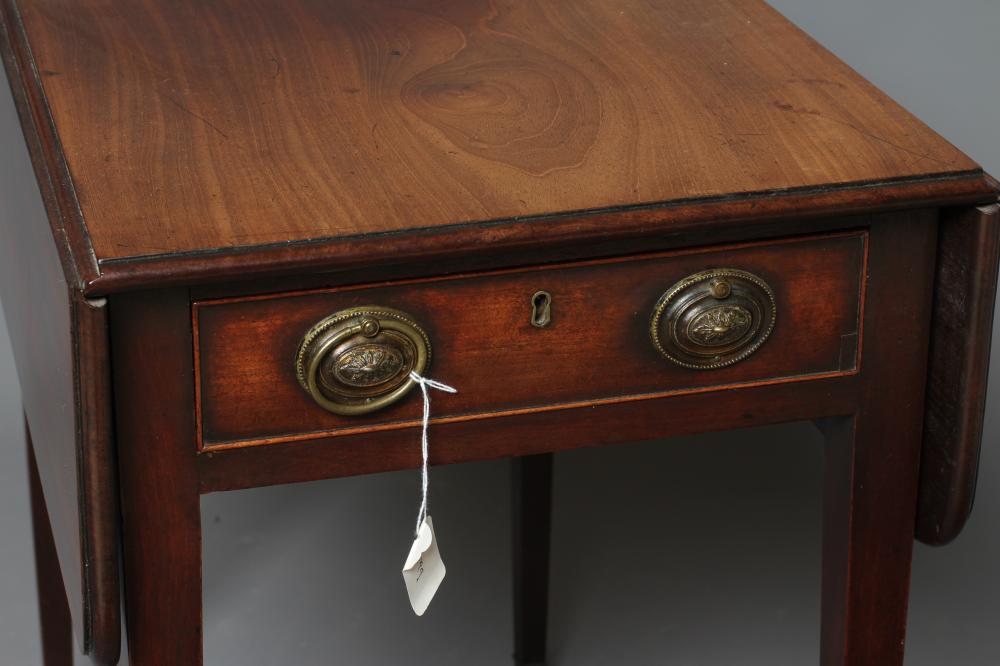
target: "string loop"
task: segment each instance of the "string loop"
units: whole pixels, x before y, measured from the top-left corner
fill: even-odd
[[[429,389],[431,388],[449,393],[457,393],[457,389],[437,381],[422,376],[415,372],[410,372],[410,379],[420,385],[423,397],[422,439],[422,498],[415,530],[415,535],[419,534],[420,528],[427,516],[429,488],[429,442],[428,435],[430,412],[430,402]]]

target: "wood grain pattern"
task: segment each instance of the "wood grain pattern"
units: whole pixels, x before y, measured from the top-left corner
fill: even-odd
[[[138,259],[102,262],[102,275],[86,284],[86,293],[97,296],[119,291],[184,286],[217,292],[275,291],[282,281],[339,284],[359,281],[353,275],[366,275],[373,279],[426,274],[428,267],[440,267],[438,272],[523,265],[774,236],[866,225],[865,221],[850,222],[850,217],[888,216],[916,209],[953,205],[995,202],[999,190],[994,180],[982,175],[972,178],[961,177],[870,183],[860,186],[830,187],[680,201],[667,204],[575,214],[501,220],[488,223],[451,226],[411,233],[391,233],[224,249],[215,252],[151,256]]]
[[[79,648],[100,665],[117,662],[120,643],[120,605],[118,568],[117,499],[113,458],[106,304],[84,298],[80,292],[79,257],[73,230],[66,223],[57,174],[52,174],[32,103],[16,83],[25,76],[12,52],[4,23],[0,27],[0,48],[12,89],[0,85],[0,138],[5,152],[0,164],[0,291],[18,373],[25,413],[31,426],[35,455],[41,484]]]
[[[118,551],[123,546],[131,664],[197,666],[202,661],[199,493],[417,467],[417,402],[350,422],[318,410],[294,384],[290,357],[305,328],[334,309],[382,299],[417,315],[440,344],[433,372],[464,390],[438,402],[432,463],[440,464],[514,456],[808,418],[828,419],[822,664],[895,665],[901,663],[928,329],[934,328],[920,533],[942,541],[959,529],[971,502],[985,378],[988,304],[995,274],[997,225],[956,226],[974,212],[948,212],[937,235],[939,207],[995,203],[999,186],[976,165],[759,0],[175,0],[0,0],[0,50],[14,99],[0,99],[5,142],[16,154],[0,177],[0,284],[36,455],[35,504],[47,509],[53,540],[40,548],[46,573],[59,568],[79,645],[98,665],[117,662],[120,637]],[[682,276],[722,262],[759,273],[779,292],[779,328],[763,350],[744,363],[710,375],[673,368],[645,340],[645,321],[657,295]],[[518,656],[537,661],[544,651],[543,595],[536,595],[543,560],[520,553]],[[540,287],[554,292],[556,324],[542,332],[528,327],[528,296]],[[119,480],[112,446],[109,305],[113,310]],[[937,321],[929,323],[934,240],[941,237]],[[518,537],[539,542],[542,514],[520,522]],[[315,291],[248,299],[295,284]],[[801,234],[849,229],[849,233],[802,241]],[[765,238],[769,241],[735,248],[719,244]],[[864,259],[869,227],[874,260]],[[209,447],[199,453],[199,422]],[[863,275],[871,298],[858,294]]]
[[[936,545],[948,543],[960,533],[971,511],[975,492],[985,412],[986,391],[997,286],[997,269],[1000,258],[1000,206],[948,210],[943,214],[939,232],[938,257],[926,408],[917,527],[917,536],[923,542]]]
[[[496,238],[478,243],[477,248],[459,253],[440,253],[424,244],[420,246],[432,258],[421,260],[415,253],[416,238],[389,264],[372,263],[348,268],[340,265],[320,271],[301,253],[298,258],[307,262],[294,274],[269,274],[263,277],[257,271],[263,266],[247,255],[244,274],[223,281],[223,274],[215,273],[190,289],[194,301],[291,292],[477,272],[619,257],[702,247],[711,245],[722,246],[798,236],[821,235],[867,228],[876,224],[890,223],[920,208],[910,208],[893,212],[861,212],[845,215],[764,211],[761,218],[748,217],[739,222],[699,216],[676,222],[669,230],[657,225],[654,218],[647,218],[644,234],[638,230],[642,224],[638,211],[607,213],[620,221],[631,216],[632,233],[624,236],[617,234],[595,235],[600,226],[598,214],[575,219],[581,239],[564,235],[555,245],[543,241],[533,244],[525,238],[519,240],[515,249],[510,249],[502,239]],[[883,210],[884,202],[868,201],[871,211]],[[171,284],[179,273],[160,275],[165,284]],[[757,201],[758,208],[765,206],[765,198]],[[746,201],[746,215],[752,210]]]
[[[336,416],[315,405],[296,383],[292,361],[301,338],[312,325],[341,308],[378,304],[406,311],[427,330],[435,350],[429,374],[459,388],[458,394],[437,401],[436,419],[698,389],[712,386],[855,371],[866,235],[856,231],[843,235],[767,242],[755,245],[703,249],[514,271],[275,296],[199,303],[196,309],[202,447],[260,444],[291,439],[317,438],[331,432],[364,430],[387,423],[400,428],[419,419],[419,401],[411,395],[397,404],[366,416]],[[776,293],[778,323],[767,343],[751,357],[729,368],[698,372],[675,365],[660,356],[648,337],[649,319],[658,298],[676,282],[698,271],[721,267],[746,269],[768,282]],[[530,326],[531,296],[541,288],[552,293],[553,322],[543,330]]]
[[[982,180],[977,166],[759,0],[577,2],[456,0],[428,3],[355,0],[333,3],[304,0],[133,2],[18,0],[18,7],[98,258],[107,260],[446,227],[457,224],[739,194],[954,175]]]

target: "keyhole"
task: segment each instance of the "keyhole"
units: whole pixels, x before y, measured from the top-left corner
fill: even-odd
[[[551,323],[551,294],[545,291],[537,291],[531,298],[532,310],[531,325],[538,328],[543,328],[547,326]]]

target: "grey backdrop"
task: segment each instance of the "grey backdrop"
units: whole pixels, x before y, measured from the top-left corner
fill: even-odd
[[[816,664],[819,569],[819,439],[808,424],[576,452],[557,457],[551,621],[552,665],[661,665]],[[434,469],[432,509],[449,575],[427,616],[419,620],[409,612],[399,573],[417,503],[417,475],[402,473],[209,496],[202,502],[205,531],[206,662],[209,666],[303,664],[498,666],[510,663],[508,464],[497,462]],[[1000,4],[993,0],[772,0],[778,8],[994,173],[1000,175]],[[993,665],[1000,662],[1000,420],[1000,390],[990,392],[977,510],[962,537],[947,549],[916,547],[907,662],[910,666],[949,664]],[[19,396],[5,327],[0,328],[0,666],[35,666],[40,659]],[[993,361],[994,386],[1000,386],[1000,363]]]

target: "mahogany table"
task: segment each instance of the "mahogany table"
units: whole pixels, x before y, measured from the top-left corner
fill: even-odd
[[[0,106],[7,127],[0,184],[0,285],[30,429],[37,548],[47,664],[68,664],[74,651],[105,665],[119,660],[121,595],[132,666],[202,663],[200,494],[417,467],[421,403],[411,370],[465,389],[435,402],[433,464],[512,457],[515,465],[515,656],[519,663],[544,662],[551,453],[573,448],[806,419],[825,432],[821,664],[901,665],[912,540],[945,543],[959,532],[971,506],[979,447],[1000,231],[996,184],[977,165],[759,0],[494,0],[217,0],[2,0],[2,55],[12,94]]]

